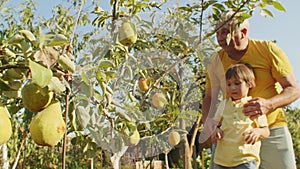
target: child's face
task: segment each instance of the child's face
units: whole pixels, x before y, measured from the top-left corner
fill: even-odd
[[[240,100],[242,98],[247,96],[249,91],[250,87],[245,81],[240,79],[236,79],[235,77],[232,77],[226,81],[227,89],[228,94],[229,94],[233,101],[234,100]]]

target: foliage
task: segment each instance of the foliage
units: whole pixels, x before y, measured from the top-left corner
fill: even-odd
[[[207,149],[204,149],[202,153],[201,151],[201,155],[198,156],[197,161],[198,167],[196,168],[202,168],[203,163],[204,164],[204,168],[209,168],[210,161],[211,159],[211,155],[208,151]]]
[[[300,134],[299,132],[300,128],[300,124],[299,120],[300,116],[300,110],[299,108],[287,107],[286,108],[286,114],[288,122],[288,126],[292,137],[293,142],[293,146],[295,154],[297,167],[298,169],[300,166]]]
[[[187,129],[199,117],[205,82],[205,65],[210,56],[215,52],[216,46],[212,36],[216,30],[212,29],[211,24],[220,18],[221,14],[230,8],[236,11],[242,11],[241,20],[251,17],[254,9],[258,7],[267,15],[272,16],[272,12],[266,9],[267,5],[271,5],[276,9],[285,11],[279,2],[271,0],[225,1],[210,0],[192,3],[172,8],[166,8],[168,1],[155,2],[128,0],[110,0],[110,10],[104,10],[99,3],[94,1],[90,2],[74,0],[69,0],[53,7],[51,18],[38,17],[36,13],[37,3],[31,0],[23,1],[16,9],[6,0],[1,2],[0,15],[2,21],[0,25],[0,99],[10,112],[14,129],[12,138],[7,144],[9,148],[9,161],[16,166],[29,166],[35,168],[45,167],[54,168],[63,166],[61,160],[66,159],[68,168],[78,168],[90,165],[89,162],[95,163],[99,161],[104,165],[111,165],[108,159],[114,155],[122,156],[121,151],[125,147],[124,138],[129,136],[137,129],[141,137],[138,146],[128,148],[128,153],[143,150],[135,154],[136,159],[169,151],[173,148],[167,141],[168,133],[172,130],[176,130],[184,137],[187,133]],[[35,114],[24,108],[20,92],[21,88],[29,81],[41,87],[46,87],[55,93],[55,99],[61,100],[67,125],[68,141],[61,142],[54,148],[39,147],[32,142],[28,130],[28,125]],[[131,21],[137,29],[137,40],[132,46],[125,46],[118,42],[118,32],[123,21]],[[163,93],[166,97],[164,101],[165,108],[157,109],[152,105],[151,96],[156,92]],[[140,78],[146,79],[149,86],[148,91],[143,91],[138,88],[138,82]],[[67,146],[66,156],[60,152],[64,151],[63,144]]]

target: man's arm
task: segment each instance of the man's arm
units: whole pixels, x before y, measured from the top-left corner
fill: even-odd
[[[277,108],[282,107],[288,105],[296,100],[300,97],[300,88],[293,73],[291,73],[286,76],[281,78],[275,79],[279,82],[283,89],[283,91],[279,94],[275,96],[268,99],[260,98],[254,98],[250,100],[244,105],[243,112],[244,112],[246,116],[250,116],[252,119],[257,117],[261,114],[266,114],[276,109]]]
[[[215,112],[217,107],[216,106],[218,102],[218,96],[220,89],[220,87],[215,87],[213,88],[207,88],[205,92],[205,95],[203,99],[202,106],[202,123],[204,123],[208,117],[212,118],[214,116],[214,112]]]
[[[300,88],[299,84],[298,84],[294,74],[292,73],[290,74],[289,74],[285,77],[278,79],[276,79],[280,84],[282,86],[283,90],[280,94],[276,96],[271,98],[270,101],[273,105],[274,108],[282,107],[288,105],[296,100],[300,97]]]
[[[216,107],[218,99],[219,88],[206,88],[205,95],[202,104],[202,116],[201,121],[204,125],[203,131],[201,133],[199,139],[200,143],[202,143],[206,141],[213,133],[213,132],[218,124],[218,121],[213,120],[214,112],[215,112],[217,107]]]

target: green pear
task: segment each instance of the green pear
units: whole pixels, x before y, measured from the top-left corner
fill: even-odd
[[[66,130],[66,126],[62,116],[61,106],[59,101],[55,101],[50,104],[50,105],[40,112],[37,113],[37,114],[32,120],[29,127],[30,127],[30,133],[32,138],[36,144],[43,146],[47,146],[51,147],[56,145],[62,138]]]
[[[135,146],[139,143],[140,139],[140,135],[138,131],[139,130],[135,130],[131,135],[125,137],[124,140],[126,145],[129,146]]]
[[[49,105],[53,97],[53,92],[49,91],[48,92],[48,87],[46,87],[42,88],[37,85],[36,85],[33,83],[29,82],[22,88],[21,93],[22,98],[24,106],[29,110],[32,112],[38,112],[42,110]]]
[[[165,95],[162,93],[156,93],[152,95],[152,100],[151,98],[152,104],[153,106],[159,109],[160,109],[164,108],[165,104],[165,102],[167,102]]]
[[[130,22],[123,22],[120,28],[119,29],[119,42],[125,46],[130,46],[134,44],[136,42],[137,38],[137,33],[136,28],[134,24]]]
[[[4,106],[0,104],[0,145],[1,145],[7,142],[10,138],[12,133],[12,129],[11,122],[9,118],[10,115],[9,114],[8,110]]]
[[[171,131],[169,134],[168,139],[169,143],[174,146],[177,146],[175,145],[179,144],[180,140],[180,134],[176,131]]]

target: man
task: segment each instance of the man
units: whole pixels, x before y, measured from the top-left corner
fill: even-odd
[[[226,99],[225,80],[224,72],[231,64],[242,63],[246,63],[251,65],[254,69],[256,80],[256,87],[250,90],[250,94],[253,98],[246,103],[243,108],[243,113],[251,118],[255,118],[263,114],[267,116],[271,134],[268,138],[262,139],[262,143],[260,155],[261,161],[260,169],[296,169],[295,158],[290,132],[287,127],[287,122],[282,107],[288,105],[300,97],[300,88],[296,80],[291,66],[287,57],[279,47],[272,42],[268,41],[255,40],[248,37],[249,31],[249,23],[246,19],[243,23],[238,23],[237,19],[230,20],[234,12],[230,11],[225,16],[217,25],[218,30],[216,35],[218,43],[222,49],[212,59],[208,67],[207,83],[205,95],[202,106],[203,116],[202,121],[208,129],[205,130],[207,136],[214,128],[215,122],[210,119],[214,116],[220,90]]]

